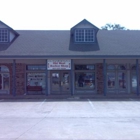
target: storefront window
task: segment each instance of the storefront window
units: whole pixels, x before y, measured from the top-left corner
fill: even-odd
[[[4,66],[0,66],[0,72],[9,72],[9,71],[8,67]]]
[[[110,65],[106,68],[109,70],[115,70],[115,65]]]
[[[118,75],[119,84],[119,88],[124,89],[126,89],[126,73],[124,72],[119,72]]]
[[[76,88],[77,89],[95,89],[95,73],[93,72],[76,72],[75,75],[75,82],[76,86],[75,84]]]
[[[118,68],[120,70],[126,70],[126,67],[123,65],[119,65]]]
[[[107,85],[108,89],[112,89],[115,88],[116,83],[115,80],[116,82],[116,77],[115,72],[107,72]]]
[[[27,73],[27,91],[29,92],[33,92],[31,91],[35,92],[39,92],[44,93],[45,92],[46,84],[46,74],[44,73]]]
[[[75,65],[75,70],[94,70],[95,68],[95,66],[93,65]]]
[[[7,66],[2,66],[4,65],[0,66],[0,95],[1,93],[4,94],[8,94],[9,93],[10,85],[10,77],[9,70]]]
[[[136,65],[133,65],[131,69],[135,71],[136,71],[137,68]],[[139,71],[140,69],[140,64],[139,66]]]
[[[27,65],[26,68],[26,70],[45,70],[46,68],[46,66],[44,65]]]
[[[133,65],[131,68],[131,82],[132,92],[136,93],[137,87],[137,79],[138,81],[137,77],[138,78],[137,74],[136,70],[137,72],[137,68],[136,65]],[[140,85],[140,74],[139,76],[139,87]],[[140,72],[140,64],[139,66],[139,74]]]
[[[126,92],[127,88],[127,69],[126,65],[120,64],[114,64],[116,65],[111,64],[109,66],[108,64],[107,71],[107,88],[109,91],[110,92],[117,92],[115,93],[122,92]]]

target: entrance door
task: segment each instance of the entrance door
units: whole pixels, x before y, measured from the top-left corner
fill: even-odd
[[[9,94],[9,73],[0,73],[0,94]]]
[[[70,72],[68,71],[51,71],[51,93],[58,94],[66,94],[68,93],[69,95],[70,91]]]
[[[127,81],[126,76],[126,72],[122,71],[108,71],[107,74],[107,88],[108,92],[120,93],[124,92],[125,94],[127,90],[127,86],[126,79]]]
[[[137,93],[137,78],[138,78],[136,70],[137,69],[135,65],[133,65],[131,69],[131,92],[133,93]],[[139,84],[138,85],[140,90],[140,64],[139,66],[139,75],[138,73],[139,77]]]

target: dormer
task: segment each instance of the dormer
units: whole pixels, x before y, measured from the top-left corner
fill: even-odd
[[[74,42],[77,43],[95,43],[97,42],[96,35],[99,29],[95,26],[85,19],[83,20],[79,23],[73,27],[71,29],[71,33],[74,37]]]
[[[97,33],[99,29],[99,28],[92,24],[88,21],[85,19],[84,19],[73,27],[71,28],[70,33],[70,45],[69,49],[75,51],[92,51],[99,50],[99,48],[97,38]]]
[[[7,45],[12,43],[19,35],[19,34],[10,27],[1,21],[0,22],[0,46],[1,44],[5,45],[3,44]]]

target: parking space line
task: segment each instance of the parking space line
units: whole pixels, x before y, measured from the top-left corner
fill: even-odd
[[[87,99],[89,103],[93,110],[95,110],[95,108],[93,104],[90,100],[91,99]]]
[[[46,101],[46,99],[44,99],[42,103],[41,101],[41,104],[37,107],[40,108]]]

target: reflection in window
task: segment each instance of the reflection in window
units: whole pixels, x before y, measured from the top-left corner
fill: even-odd
[[[0,72],[9,72],[9,70],[7,66],[0,66]]]
[[[46,83],[46,74],[44,73],[27,73],[27,91],[35,91],[33,92],[38,91],[42,91],[40,92],[44,91],[45,93]]]
[[[9,90],[9,74],[8,73],[4,73],[3,76],[3,89],[8,90]]]
[[[91,73],[81,72],[76,72],[75,75],[75,79],[76,83],[74,84],[76,84],[76,88],[81,89],[95,89],[95,73],[89,72]]]
[[[126,88],[126,74],[123,72],[119,72],[118,76],[119,82],[118,80],[119,84],[119,88],[124,89]]]
[[[115,70],[115,65],[110,65],[106,68],[109,70]]]
[[[136,65],[133,65],[131,69],[134,70],[138,69],[137,68]],[[140,64],[139,66],[139,71],[140,69]]]
[[[95,68],[95,66],[93,65],[75,65],[75,70],[94,70]]]
[[[108,72],[107,75],[107,85],[109,89],[111,89],[115,88],[115,73],[113,72]]]
[[[65,85],[69,84],[69,73],[66,72],[64,73],[63,74],[62,80],[64,86]]]
[[[57,83],[59,86],[59,73],[52,73],[52,84],[56,85]]]
[[[120,70],[126,70],[126,67],[123,65],[119,65],[118,68]]]
[[[26,70],[45,70],[46,68],[46,66],[44,65],[27,65],[26,68]]]
[[[136,91],[137,85],[137,78],[136,73],[132,73],[132,80],[131,78],[132,85],[132,89],[135,89]]]
[[[132,66],[132,70],[136,70],[136,66]]]

